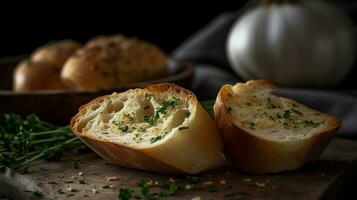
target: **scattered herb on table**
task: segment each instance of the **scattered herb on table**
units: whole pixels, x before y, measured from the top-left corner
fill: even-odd
[[[61,194],[65,194],[65,193],[62,189],[58,189],[57,192],[57,193]]]
[[[213,185],[209,185],[207,189],[207,191],[212,192],[218,192],[219,191],[218,187],[217,187]]]
[[[31,192],[32,194],[33,195],[38,197],[42,197],[43,196],[42,192],[41,192],[37,190],[32,191],[30,190],[23,190],[26,192]]]
[[[80,177],[78,182],[81,184],[85,184],[85,181],[83,177]]]
[[[120,188],[118,192],[118,199],[123,200],[128,200],[132,198],[139,199],[155,200],[162,199],[168,196],[174,195],[180,188],[179,186],[173,183],[164,183],[160,185],[154,186],[148,184],[148,181],[144,180],[143,180],[138,183],[138,188],[131,188],[123,187],[125,188]],[[156,189],[153,191],[151,191],[151,188]]]
[[[134,190],[133,190],[129,188],[120,188],[118,194],[118,199],[123,200],[128,200],[132,197]]]

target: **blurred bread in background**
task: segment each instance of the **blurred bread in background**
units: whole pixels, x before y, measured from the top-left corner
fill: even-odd
[[[24,60],[17,66],[14,72],[13,83],[13,89],[16,91],[21,91],[44,90],[55,90],[66,89],[65,85],[60,78],[61,67],[57,65],[51,63],[38,61]]]
[[[13,76],[13,89],[16,91],[45,90],[59,90],[67,88],[63,82],[60,77],[61,70],[68,57],[81,47],[81,44],[75,41],[71,40],[59,40],[44,45],[35,50],[31,55],[30,59],[22,62],[15,68]]]
[[[53,41],[46,44],[38,48],[32,53],[31,58],[32,61],[39,61],[51,63],[59,66],[62,68],[63,65],[72,54],[81,47],[81,44],[77,42],[72,40],[67,39],[65,40]]]
[[[91,90],[114,87],[122,85],[154,79],[166,76],[168,73],[166,62],[167,55],[158,47],[151,43],[133,38],[129,38],[121,35],[113,35],[111,36],[99,36],[90,40],[80,49],[68,59],[63,68],[61,74],[62,79],[71,89],[82,90]]]

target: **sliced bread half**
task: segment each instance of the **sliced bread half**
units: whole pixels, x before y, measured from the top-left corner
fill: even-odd
[[[164,84],[151,85],[143,89],[134,89],[121,93],[116,93],[98,98],[81,107],[79,113],[74,116],[71,121],[71,128],[78,137],[95,151],[107,160],[118,165],[163,173],[188,173],[192,174],[197,173],[208,168],[219,158],[222,147],[220,136],[213,121],[202,107],[193,93],[187,90],[173,84],[164,83]]]
[[[319,112],[290,99],[275,96],[272,92],[278,88],[270,82],[262,80],[253,80],[245,83],[238,83],[234,86],[230,85],[224,85],[220,90],[214,105],[214,112],[216,124],[220,130],[223,139],[225,155],[232,165],[244,171],[254,173],[272,173],[299,168],[305,163],[316,159],[324,149],[333,135],[341,125],[341,121],[333,116]]]

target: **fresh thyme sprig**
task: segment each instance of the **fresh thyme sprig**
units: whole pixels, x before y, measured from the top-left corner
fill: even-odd
[[[19,115],[13,114],[4,114],[2,121],[0,124],[0,171],[4,171],[7,167],[23,173],[27,172],[32,162],[39,159],[52,159],[59,158],[61,152],[82,143],[77,139],[68,126],[60,127],[41,120],[35,115],[30,115],[22,119]]]

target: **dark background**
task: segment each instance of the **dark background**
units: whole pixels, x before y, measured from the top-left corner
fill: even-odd
[[[54,40],[69,38],[83,42],[94,36],[105,34],[112,34],[121,33],[129,36],[133,36],[156,43],[167,52],[169,53],[191,35],[209,22],[216,16],[225,11],[235,11],[242,7],[247,1],[208,1],[198,4],[192,4],[195,2],[168,1],[155,4],[153,2],[137,1],[118,1],[111,3],[103,1],[77,3],[60,1],[52,2],[33,3],[35,2],[13,2],[12,4],[0,5],[0,57],[24,54],[28,54],[35,48],[49,41]],[[335,0],[341,6],[356,20],[357,3],[352,0],[347,1]]]
[[[0,56],[7,56],[30,53],[35,48],[51,40],[70,38],[83,42],[91,37],[103,34],[112,34],[121,33],[129,36],[133,36],[156,43],[167,52],[171,52],[174,48],[220,13],[226,11],[239,9],[246,1],[219,4],[206,2],[205,6],[171,2],[157,4],[138,2],[126,2],[123,5],[120,1],[115,3],[102,2],[88,3],[81,5],[74,5],[67,3],[49,3],[40,6],[18,4],[20,5],[3,6],[0,12],[0,22],[1,26],[0,39]]]

